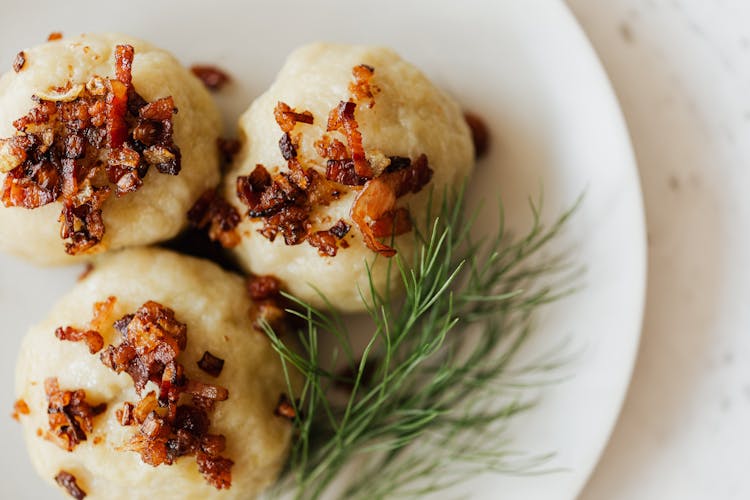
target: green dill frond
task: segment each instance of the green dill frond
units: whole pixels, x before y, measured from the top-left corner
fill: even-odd
[[[301,319],[306,326],[297,332],[296,343],[283,341],[267,324],[263,326],[275,350],[280,354],[286,373],[292,366],[303,374],[305,381],[296,404],[295,434],[287,467],[273,494],[292,494],[299,499],[316,499],[328,494],[348,499],[367,498],[420,497],[485,472],[532,472],[549,457],[530,457],[513,452],[504,430],[509,420],[533,406],[533,401],[523,390],[540,382],[538,377],[525,377],[559,368],[561,360],[538,359],[519,367],[516,358],[532,333],[534,313],[541,307],[573,291],[566,274],[556,284],[549,279],[569,270],[569,264],[559,255],[545,256],[542,251],[561,231],[578,206],[580,200],[547,228],[541,220],[541,203],[529,202],[533,220],[528,233],[514,240],[507,236],[502,205],[496,233],[474,242],[471,229],[478,213],[465,214],[462,192],[454,197],[444,196],[437,217],[427,211],[425,234],[417,232],[418,245],[408,267],[399,254],[387,263],[397,267],[406,294],[397,301],[391,300],[390,293],[378,294],[371,278],[368,290],[361,292],[372,325],[364,349],[355,349],[345,322],[332,308],[322,311],[292,296],[286,296],[295,306],[287,311]],[[346,365],[344,372],[322,366],[319,339],[324,338],[333,343],[333,357]]]

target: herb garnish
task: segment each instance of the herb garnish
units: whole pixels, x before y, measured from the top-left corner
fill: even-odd
[[[570,268],[562,255],[544,256],[542,251],[560,232],[578,206],[578,202],[547,228],[541,220],[541,203],[529,202],[534,220],[529,232],[517,240],[507,235],[501,206],[499,227],[494,237],[475,242],[470,234],[474,216],[466,216],[461,193],[454,204],[442,203],[437,221],[427,212],[429,235],[420,235],[412,268],[397,255],[390,265],[397,265],[406,291],[403,300],[393,301],[389,295],[380,296],[373,287],[362,295],[372,321],[372,334],[360,357],[356,357],[350,334],[338,313],[321,310],[289,295],[297,308],[288,311],[302,319],[307,328],[297,332],[301,349],[281,339],[267,324],[263,326],[288,371],[292,365],[306,377],[299,401],[294,401],[296,431],[287,470],[275,492],[293,491],[297,499],[315,499],[335,490],[341,498],[367,498],[418,497],[454,484],[482,472],[518,470],[509,452],[502,424],[533,405],[518,389],[518,374],[537,366],[518,367],[515,359],[532,332],[533,312],[573,290],[541,281]],[[343,358],[347,367],[343,372],[328,370],[320,360],[319,340],[324,334],[335,340],[335,358]]]

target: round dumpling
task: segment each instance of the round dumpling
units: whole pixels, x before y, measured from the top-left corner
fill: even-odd
[[[415,244],[412,219],[423,229],[431,193],[441,202],[444,192],[459,188],[474,166],[474,152],[470,132],[458,104],[433,85],[421,72],[388,49],[379,47],[314,44],[300,48],[290,55],[272,86],[240,118],[240,138],[244,145],[225,180],[224,195],[242,216],[238,241],[232,251],[241,265],[252,274],[271,274],[281,279],[291,293],[320,307],[327,301],[343,311],[363,310],[360,293],[369,294],[368,265],[377,291],[383,292],[387,282],[388,260],[398,251],[408,260]],[[392,265],[390,282],[394,288],[399,285],[398,266]]]
[[[44,479],[57,484],[75,497],[71,488],[80,488],[90,499],[172,498],[191,499],[245,499],[254,497],[276,479],[286,457],[292,432],[294,412],[281,360],[255,322],[268,314],[250,300],[242,278],[226,272],[210,262],[155,249],[129,249],[106,256],[54,308],[48,318],[31,329],[23,341],[16,372],[17,410],[33,465]],[[297,383],[295,372],[290,372],[291,383]]]
[[[43,264],[57,264],[107,250],[153,243],[174,237],[186,224],[186,213],[203,192],[217,185],[220,177],[217,139],[222,129],[218,109],[202,83],[170,54],[143,41],[116,34],[87,34],[76,37],[54,40],[19,53],[12,67],[0,80],[0,250]]]

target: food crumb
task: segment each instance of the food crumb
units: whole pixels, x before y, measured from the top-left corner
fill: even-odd
[[[210,90],[215,91],[219,90],[232,80],[226,72],[212,65],[193,65],[190,69],[193,74]]]
[[[50,41],[54,41],[62,39],[63,35],[62,32],[52,32],[48,35],[47,39],[48,43]]]
[[[80,488],[74,475],[62,469],[54,478],[58,485],[64,488],[70,496],[77,500],[82,500],[88,495]]]
[[[21,51],[16,56],[13,63],[13,68],[16,73],[18,73],[24,68],[26,61],[26,59],[25,52]]]
[[[20,415],[27,415],[31,412],[26,402],[22,399],[18,399],[15,403],[13,408],[13,412],[11,415],[14,420],[20,421]]]

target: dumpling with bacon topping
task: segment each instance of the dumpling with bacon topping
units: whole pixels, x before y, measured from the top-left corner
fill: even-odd
[[[439,202],[445,193],[459,187],[474,166],[474,151],[470,131],[456,102],[431,83],[422,73],[391,50],[377,47],[316,44],[297,49],[288,59],[270,89],[256,100],[240,120],[242,148],[224,183],[224,194],[242,218],[234,254],[250,273],[277,275],[294,295],[321,306],[320,292],[341,311],[363,310],[360,292],[368,293],[368,265],[377,291],[383,292],[387,282],[388,259],[400,251],[408,260],[414,245],[414,223],[424,229],[425,213],[432,193]],[[392,284],[398,284],[398,266],[392,265]],[[221,234],[220,220],[211,227]]]
[[[114,34],[88,34],[70,38],[58,38],[18,54],[11,69],[0,78],[0,249],[43,264],[65,263],[72,256],[81,256],[129,246],[149,244],[174,237],[186,223],[186,211],[205,190],[219,183],[217,138],[221,131],[219,112],[203,84],[168,53],[145,42]]]
[[[22,345],[16,372],[17,412],[34,468],[46,480],[60,487],[75,498],[124,499],[138,498],[225,499],[251,499],[275,480],[284,462],[295,423],[295,403],[287,384],[281,361],[257,323],[261,318],[278,323],[280,311],[269,298],[255,303],[245,281],[209,262],[156,249],[131,249],[105,256],[83,280],[57,304],[47,319],[30,329]],[[289,370],[290,382],[296,384],[297,373]]]

